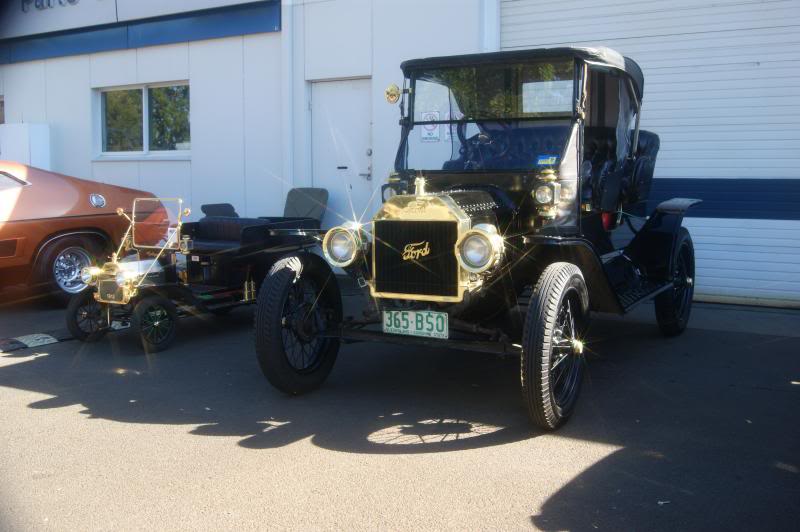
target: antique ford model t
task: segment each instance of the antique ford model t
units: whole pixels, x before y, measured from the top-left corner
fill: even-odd
[[[288,195],[284,217],[240,218],[230,204],[202,205],[205,216],[196,222],[184,222],[183,217],[189,214],[180,199],[140,198],[135,200],[130,218],[121,208],[116,212],[129,219],[130,225],[116,253],[101,267],[86,268],[81,276],[90,288],[72,297],[67,310],[67,325],[73,337],[86,342],[98,340],[115,325],[132,326],[137,333],[146,352],[156,352],[166,349],[174,339],[179,314],[224,314],[237,306],[255,302],[257,291],[270,266],[288,251],[316,245],[320,224],[327,202],[327,191],[320,189],[292,189]]]
[[[453,348],[520,355],[522,397],[534,424],[552,430],[569,418],[576,404],[584,371],[584,338],[590,311],[623,314],[642,301],[654,299],[657,322],[665,335],[679,335],[687,325],[693,296],[694,252],[689,232],[680,225],[685,211],[698,200],[672,199],[645,213],[659,142],[656,134],[638,130],[644,79],[638,64],[610,49],[557,48],[421,59],[402,63],[406,88],[390,87],[385,93],[390,104],[400,101],[402,134],[393,174],[384,189],[384,203],[368,224],[358,219],[327,231],[321,247],[329,265],[347,270],[367,295],[363,317],[343,318],[341,298],[330,267],[315,254],[299,252],[276,263],[259,293],[256,320],[256,350],[263,373],[276,388],[295,395],[319,387],[330,371],[341,342],[372,341]]]

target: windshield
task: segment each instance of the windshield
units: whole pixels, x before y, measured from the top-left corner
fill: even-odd
[[[404,139],[398,163],[401,170],[456,171],[483,170],[528,170],[557,165],[567,140],[575,100],[574,85],[574,63],[572,58],[519,64],[486,65],[425,69],[412,75],[412,119]]]
[[[134,202],[133,219],[133,242],[135,247],[160,249],[166,247],[172,249],[177,249],[179,242],[177,233],[182,210],[181,201],[176,199],[137,198]]]

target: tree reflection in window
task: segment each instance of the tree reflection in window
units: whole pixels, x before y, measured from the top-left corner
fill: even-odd
[[[157,87],[148,89],[149,101],[149,147],[150,151],[185,150],[190,149],[189,96],[189,85],[179,85],[177,86]]]
[[[131,90],[116,90],[102,93],[102,102],[104,122],[103,127],[103,151],[110,152],[143,151],[143,125],[142,92],[140,88]]]

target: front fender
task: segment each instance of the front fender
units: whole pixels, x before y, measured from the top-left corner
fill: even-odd
[[[584,277],[589,295],[589,308],[595,312],[624,313],[624,309],[604,269],[597,253],[591,243],[583,239],[575,238],[543,237],[530,237],[525,237],[525,244],[534,246],[530,254],[540,266],[542,271],[547,265],[557,262],[569,262],[579,267]]]

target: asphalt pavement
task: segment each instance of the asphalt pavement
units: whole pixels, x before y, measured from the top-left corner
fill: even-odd
[[[708,530],[796,530],[800,512],[800,312],[697,304],[691,327],[681,338],[661,338],[647,305],[627,319],[603,317],[594,320],[588,341],[588,369],[576,415],[560,432],[546,434],[530,427],[519,398],[518,359],[447,350],[364,344],[345,346],[326,385],[315,393],[292,399],[270,388],[258,369],[252,346],[252,309],[242,307],[226,317],[182,320],[176,344],[167,352],[145,357],[130,330],[111,334],[95,345],[69,341],[0,355],[0,530],[375,529]],[[44,302],[20,302],[0,307],[0,336],[28,334],[63,326],[63,311]]]

